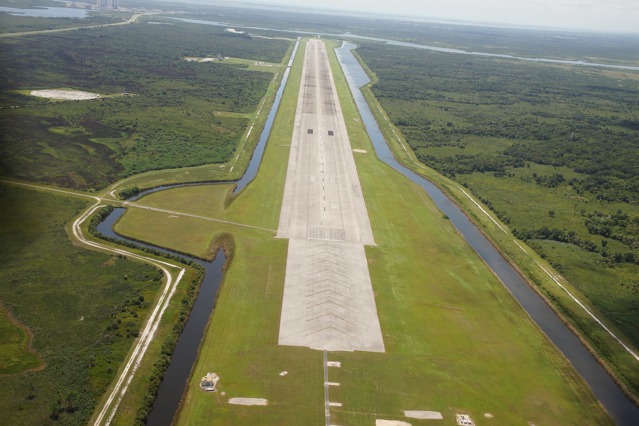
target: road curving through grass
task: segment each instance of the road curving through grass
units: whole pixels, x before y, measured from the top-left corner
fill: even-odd
[[[378,246],[366,249],[387,352],[383,354],[356,352],[329,352],[328,360],[341,362],[341,367],[328,370],[329,381],[341,385],[330,388],[330,402],[343,405],[329,405],[331,422],[337,424],[369,425],[376,419],[402,419],[404,409],[437,410],[450,420],[458,413],[468,413],[479,419],[489,412],[501,425],[531,421],[538,424],[565,424],[584,415],[586,424],[612,424],[609,418],[578,375],[529,319],[506,290],[425,195],[391,169],[377,161],[342,76],[335,72],[352,147],[359,150],[355,157]],[[325,383],[321,351],[277,345],[286,257],[286,243],[248,229],[233,231],[236,241],[236,256],[226,275],[177,424],[314,424],[325,420]],[[283,113],[279,114],[256,181],[224,211],[229,218],[272,226],[277,220],[281,197],[298,85],[297,81],[283,102]],[[218,393],[202,392],[198,379],[210,371],[219,375]],[[202,192],[179,188],[174,194],[185,205],[202,202]],[[233,397],[267,398],[268,406],[242,407],[227,403]],[[200,233],[215,234],[221,225],[203,224]],[[300,78],[298,64],[293,66],[291,83]],[[170,206],[170,200],[157,200],[159,207]]]
[[[79,193],[72,191],[10,181],[5,182],[40,190],[92,199],[96,202],[73,221],[71,228],[73,240],[85,247],[91,249],[123,256],[149,264],[161,270],[165,278],[164,287],[136,342],[119,374],[115,383],[111,386],[108,395],[96,410],[97,414],[92,423],[97,426],[110,423],[114,416],[149,346],[153,340],[164,313],[185,273],[185,268],[176,263],[172,263],[136,253],[132,251],[98,242],[86,236],[82,228],[86,221],[99,209],[105,206],[101,197]]]
[[[77,241],[90,248],[122,255],[145,262],[160,269],[164,273],[166,282],[153,310],[147,321],[145,326],[119,376],[93,422],[95,426],[103,424],[110,424],[127,389],[144,356],[149,345],[153,339],[163,315],[168,306],[175,291],[185,272],[184,268],[172,263],[137,254],[130,251],[95,242],[85,237],[82,227],[83,223],[100,208],[104,207],[99,200],[72,223],[72,232]],[[170,269],[177,269],[177,275],[175,270]]]

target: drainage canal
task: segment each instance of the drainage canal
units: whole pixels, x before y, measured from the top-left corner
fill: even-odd
[[[639,408],[623,392],[601,365],[557,315],[504,258],[454,202],[449,199],[436,185],[397,162],[390,150],[369,107],[360,90],[361,86],[371,82],[352,52],[356,46],[345,41],[341,48],[336,49],[338,58],[346,75],[349,86],[377,155],[381,160],[423,188],[439,208],[450,220],[464,238],[500,279],[542,330],[560,350],[589,385],[595,395],[618,425],[623,426],[632,426],[639,425]]]
[[[226,258],[222,250],[218,250],[215,258],[211,263],[166,249],[128,239],[115,233],[112,227],[125,212],[125,208],[116,208],[103,222],[98,225],[98,229],[103,235],[141,247],[151,248],[157,251],[191,260],[204,268],[205,274],[189,318],[175,348],[170,364],[166,371],[151,412],[147,419],[147,424],[157,426],[170,426],[177,412],[189,377],[197,356],[198,350],[211,314],[214,309],[217,294],[222,278],[222,271]],[[209,184],[223,184],[236,183],[235,193],[240,192],[256,177],[270,132],[280,103],[299,44],[299,38],[293,49],[290,60],[286,68],[263,130],[244,175],[238,181],[200,183],[191,183],[162,186],[143,191],[129,201],[137,200],[146,195],[171,188],[186,186]]]

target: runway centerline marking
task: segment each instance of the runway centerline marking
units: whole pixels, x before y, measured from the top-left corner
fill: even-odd
[[[354,160],[325,45],[321,40],[310,40],[307,45],[304,61],[279,226],[277,237],[290,239],[289,243],[279,337],[279,345],[301,346],[330,351],[385,351],[364,246],[375,244]]]

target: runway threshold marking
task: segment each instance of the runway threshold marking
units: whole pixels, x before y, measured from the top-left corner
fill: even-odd
[[[348,136],[327,54],[321,40],[311,40],[307,45],[298,100],[278,233],[278,237],[290,239],[289,244],[278,344],[282,345],[301,346],[330,351],[355,350],[378,352],[385,352],[364,246],[375,244]],[[328,128],[333,133],[328,140]]]

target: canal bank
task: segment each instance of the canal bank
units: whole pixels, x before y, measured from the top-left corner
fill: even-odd
[[[170,425],[180,403],[185,385],[197,356],[200,342],[212,313],[213,313],[227,258],[222,249],[218,249],[213,261],[207,261],[159,247],[126,238],[114,232],[113,227],[126,211],[124,208],[116,208],[106,219],[97,226],[97,230],[103,235],[113,240],[129,243],[141,248],[145,248],[168,255],[182,258],[201,267],[204,272],[195,301],[173,352],[169,366],[164,375],[154,403],[153,408],[146,420],[146,424],[153,425]]]
[[[639,423],[639,409],[623,392],[617,384],[577,337],[538,294],[529,285],[457,205],[443,193],[439,187],[401,164],[394,157],[360,89],[371,81],[351,51],[356,45],[345,43],[336,52],[362,119],[379,159],[421,187],[448,218],[463,237],[498,277],[541,329],[559,349],[590,386],[596,396],[614,420],[620,425],[635,425]]]
[[[515,302],[513,298],[425,195],[400,175],[376,159],[341,72],[334,72],[349,131],[354,130],[351,141],[365,194],[376,194],[369,198],[377,247],[366,247],[373,280],[387,350],[385,354],[343,351],[330,352],[327,359],[342,366],[328,370],[328,381],[341,384],[330,391],[330,419],[334,424],[373,424],[375,417],[400,420],[406,409],[436,410],[449,420],[462,411],[479,420],[488,412],[500,424],[571,424],[570,419],[586,416],[585,424],[598,425],[613,424],[584,383]],[[316,424],[325,414],[325,379],[321,352],[310,349],[277,345],[288,244],[265,233],[237,230],[234,266],[229,269],[192,375],[198,379],[211,371],[220,377],[216,392],[203,392],[197,380],[191,380],[176,424]],[[297,81],[301,78],[301,65],[298,60],[278,116],[258,178],[229,208],[235,220],[272,227],[284,183],[286,159],[294,154],[288,143],[293,128]],[[235,398],[258,398],[266,404],[252,408],[234,405]],[[186,188],[185,206],[202,197]],[[210,236],[220,228],[208,226]]]
[[[173,257],[181,258],[203,267],[204,273],[198,294],[183,330],[173,352],[171,360],[158,391],[152,410],[146,420],[148,425],[170,425],[178,410],[204,334],[215,305],[227,258],[222,249],[218,250],[214,259],[208,262],[188,255],[121,236],[112,229],[125,212],[125,208],[117,208],[97,226],[98,232],[111,239],[141,248],[163,253]],[[288,64],[283,75],[272,106],[257,144],[252,154],[251,159],[243,176],[237,181],[198,183],[188,183],[159,186],[139,193],[128,201],[135,201],[145,196],[161,191],[184,186],[226,184],[235,184],[234,195],[243,190],[256,177],[281,99],[288,80],[290,69],[299,45],[299,39],[295,44]]]

